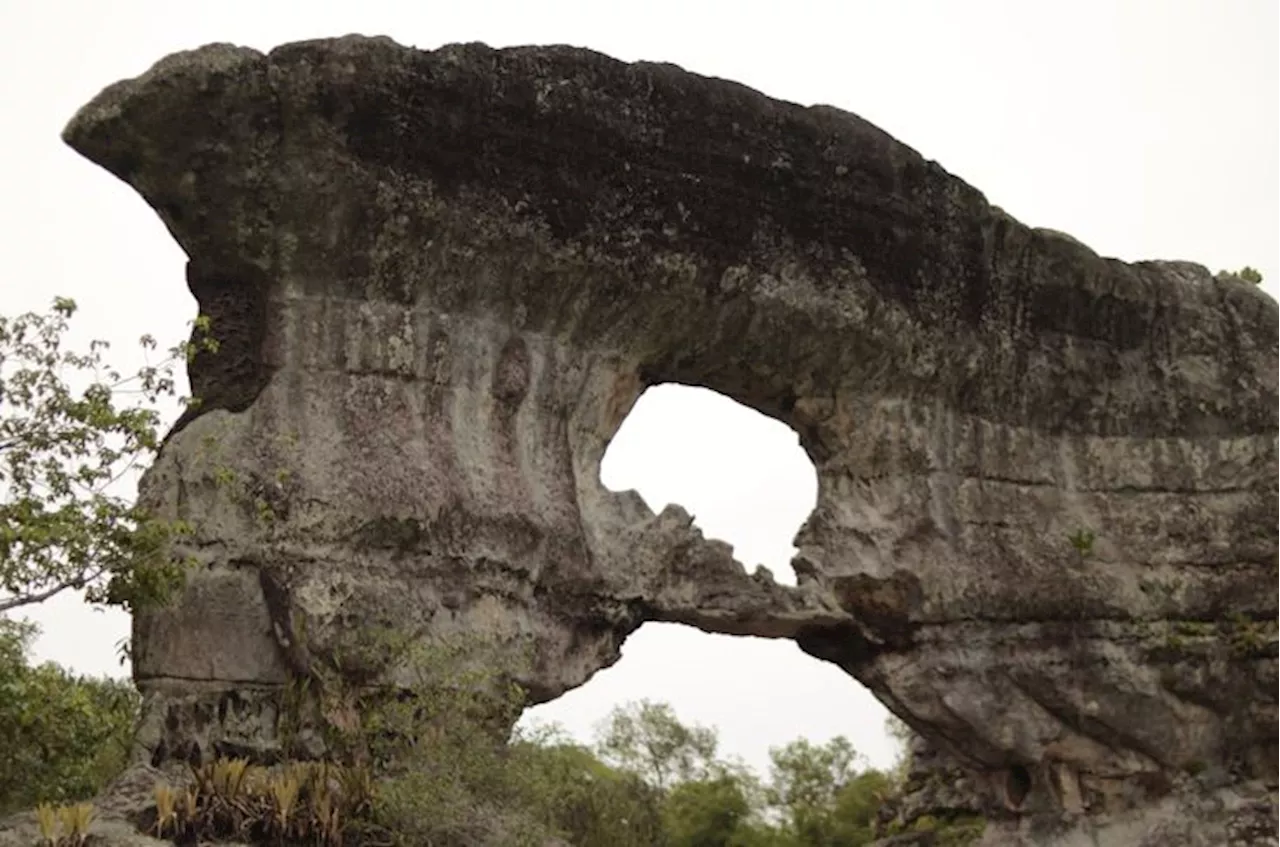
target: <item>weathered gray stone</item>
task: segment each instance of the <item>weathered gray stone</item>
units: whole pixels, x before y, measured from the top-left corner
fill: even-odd
[[[1107,843],[1225,844],[1226,800],[1260,790],[1273,823],[1277,759],[1277,304],[1255,287],[1187,263],[1106,260],[1066,236],[1021,225],[943,169],[850,113],[775,101],[740,85],[574,49],[453,46],[422,53],[383,39],[349,38],[284,45],[267,55],[221,44],[167,58],[143,76],[108,88],[70,122],[65,140],[144,195],[191,258],[187,280],[223,347],[190,370],[202,407],[180,420],[143,489],[150,504],[197,525],[189,550],[203,562],[181,604],[135,619],[135,675],[147,698],[146,757],[280,747],[268,693],[321,662],[355,683],[397,677],[386,651],[350,647],[380,629],[422,641],[476,634],[497,645],[535,702],[554,698],[618,659],[621,642],[645,620],[682,622],[713,632],[787,638],[857,677],[958,765],[990,818],[989,843]],[[598,480],[603,451],[642,389],[660,381],[705,385],[793,426],[818,470],[818,505],[797,537],[796,588],[749,575],[724,544],[704,540],[678,507],[653,516],[634,493],[609,493]],[[1084,529],[1097,537],[1082,553],[1068,539]],[[1188,775],[1208,772],[1222,784],[1196,788]]]

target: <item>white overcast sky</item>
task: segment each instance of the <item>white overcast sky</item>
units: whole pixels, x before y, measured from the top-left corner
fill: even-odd
[[[58,133],[76,109],[112,81],[137,74],[167,53],[221,40],[265,50],[288,41],[358,32],[428,49],[452,42],[480,40],[494,46],[559,43],[589,47],[622,59],[672,61],[694,72],[739,80],[779,99],[836,105],[868,119],[971,183],[1021,221],[1071,233],[1105,256],[1194,260],[1216,269],[1255,265],[1278,290],[1277,0],[1197,0],[774,2],[429,2],[226,0],[196,3],[179,0],[0,0],[0,311],[11,313],[45,306],[56,293],[80,302],[77,337],[111,339],[121,365],[131,364],[131,345],[145,332],[176,342],[196,308],[183,283],[184,256],[154,214],[132,190],[62,146]],[[889,764],[894,750],[881,729],[885,711],[856,682],[785,643],[719,637],[651,623],[627,641],[621,663],[537,713],[585,738],[613,705],[643,696],[671,702],[683,718],[719,726],[724,749],[762,767],[769,747],[803,734],[818,741],[843,732],[876,764]],[[606,456],[604,478],[611,488],[637,488],[655,510],[676,501],[690,510],[707,533],[731,542],[748,566],[763,562],[788,581],[792,536],[815,500],[815,477],[792,432],[709,392],[670,387],[651,390],[639,403]],[[68,596],[33,615],[45,628],[37,653],[84,672],[122,674],[113,648],[129,629],[123,614],[92,612]]]

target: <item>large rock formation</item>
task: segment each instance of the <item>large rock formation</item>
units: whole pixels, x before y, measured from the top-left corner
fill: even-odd
[[[257,51],[220,44],[166,58],[141,77],[109,87],[70,122],[65,140],[141,192],[189,255],[188,283],[223,347],[190,371],[201,406],[179,422],[144,487],[150,503],[197,526],[187,550],[201,562],[177,606],[137,616],[133,667],[148,704],[142,751],[154,762],[211,751],[279,753],[279,694],[290,678],[322,666],[355,684],[394,678],[402,670],[387,643],[478,635],[538,702],[553,698],[617,660],[623,639],[646,620],[682,622],[712,632],[786,638],[865,683],[957,769],[968,802],[992,816],[988,843],[1209,844],[1271,838],[1277,758],[1277,304],[1254,286],[1189,263],[1106,260],[1067,236],[1022,226],[946,170],[853,115],[828,107],[804,108],[664,64],[626,64],[581,49],[454,46],[424,53],[381,39],[350,37]],[[797,538],[796,588],[744,570],[724,543],[704,540],[678,507],[654,516],[634,493],[606,491],[598,477],[605,446],[644,387],[667,381],[707,386],[792,426],[818,469],[819,503]]]

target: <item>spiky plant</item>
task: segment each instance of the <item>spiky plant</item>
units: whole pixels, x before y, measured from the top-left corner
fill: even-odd
[[[244,758],[228,759],[223,758],[214,761],[211,776],[211,785],[212,793],[228,801],[238,800],[244,792],[246,775],[249,771],[249,760]]]
[[[342,799],[348,817],[358,817],[371,810],[374,797],[374,784],[372,772],[367,766],[358,765],[337,768],[337,778]]]
[[[57,811],[64,831],[66,843],[74,847],[79,847],[85,843],[88,837],[88,831],[95,816],[94,806],[90,803],[82,803],[62,807]]]
[[[297,781],[303,794],[309,794],[313,789],[316,782],[316,776],[317,766],[315,762],[309,761],[298,761],[287,764],[284,770],[284,775]]]
[[[341,845],[341,815],[335,796],[326,783],[324,788],[316,791],[312,796],[311,805],[311,811],[315,833],[322,844],[329,845]]]
[[[42,844],[46,847],[56,847],[58,840],[58,824],[59,816],[55,807],[48,803],[42,803],[36,807],[36,814],[38,829],[42,840]]]
[[[194,786],[187,788],[178,795],[177,810],[177,827],[182,831],[194,828],[197,824],[199,816],[199,806],[197,790]]]
[[[269,784],[269,788],[272,807],[272,826],[281,838],[287,837],[290,829],[291,819],[296,808],[300,787],[298,780],[286,773],[282,773],[273,779]]]
[[[178,815],[177,810],[178,792],[168,785],[157,783],[154,788],[154,795],[156,806],[156,820],[154,826],[154,832],[157,838],[164,838],[167,831],[175,835],[178,828]]]
[[[214,793],[213,787],[216,762],[210,761],[202,764],[189,766],[192,778],[192,790],[197,797],[211,797]]]

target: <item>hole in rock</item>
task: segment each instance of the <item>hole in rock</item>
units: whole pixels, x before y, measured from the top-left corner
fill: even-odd
[[[1004,788],[1006,805],[1012,811],[1018,811],[1022,809],[1032,786],[1032,778],[1028,769],[1021,765],[1013,765],[1006,775]]]
[[[620,662],[596,674],[588,683],[525,713],[522,724],[556,722],[581,742],[593,742],[596,728],[616,706],[643,699],[669,703],[683,722],[710,725],[719,731],[721,755],[740,757],[763,777],[768,775],[768,750],[802,736],[818,743],[844,734],[873,767],[892,767],[899,748],[884,732],[888,712],[861,684],[833,665],[806,655],[792,641],[716,635],[675,624],[647,623],[625,641]],[[795,584],[790,564],[794,536],[816,503],[817,474],[791,428],[711,390],[664,384],[645,391],[621,426],[602,462],[602,482],[612,490],[636,489],[655,513],[671,502],[686,508],[706,537],[728,541],[749,572],[763,563],[780,583]]]

